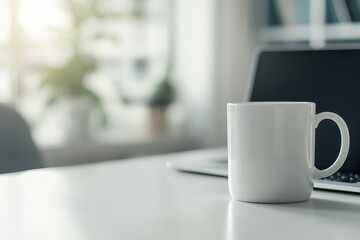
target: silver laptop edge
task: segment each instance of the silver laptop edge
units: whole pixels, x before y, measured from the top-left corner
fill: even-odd
[[[220,177],[227,178],[228,174],[227,164],[222,163],[227,157],[227,151],[224,147],[221,159],[219,159],[219,154],[216,159],[211,157],[198,159],[190,158],[179,159],[172,161],[168,161],[166,165],[170,168],[180,171],[190,173]],[[315,179],[314,182],[314,188],[319,189],[336,191],[347,192],[360,193],[360,182],[356,183],[336,182],[331,182],[327,180]],[[223,166],[220,165],[223,164]]]

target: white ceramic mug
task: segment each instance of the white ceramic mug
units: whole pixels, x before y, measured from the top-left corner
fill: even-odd
[[[340,169],[346,159],[349,148],[349,134],[347,126],[343,119],[335,113],[327,112],[315,114],[316,107],[315,103],[307,102],[249,102],[247,103],[231,103],[227,104],[228,130],[229,187],[230,193],[234,199],[247,202],[280,203],[303,201],[309,199],[313,189],[313,179],[326,177],[333,174]],[[341,137],[341,147],[338,157],[329,168],[322,170],[317,169],[314,162],[315,144],[315,130],[319,123],[326,118],[332,120],[339,126]]]

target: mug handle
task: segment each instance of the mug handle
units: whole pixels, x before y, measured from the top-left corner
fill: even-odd
[[[348,154],[350,142],[349,133],[347,126],[344,120],[338,115],[334,113],[330,112],[322,112],[324,113],[317,114],[315,117],[315,128],[317,128],[319,124],[322,120],[328,119],[334,121],[337,125],[339,127],[341,138],[341,146],[340,151],[337,158],[333,164],[329,167],[327,169],[321,170],[320,170],[315,167],[314,178],[323,178],[329,176],[333,174],[339,170],[343,164]]]

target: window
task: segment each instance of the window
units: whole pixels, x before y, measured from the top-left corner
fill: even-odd
[[[0,101],[15,105],[30,123],[36,140],[41,145],[58,145],[70,140],[83,141],[96,138],[106,141],[132,141],[154,135],[153,131],[149,130],[149,113],[148,102],[171,70],[169,64],[170,53],[169,24],[169,4],[167,0],[26,0],[0,0]]]

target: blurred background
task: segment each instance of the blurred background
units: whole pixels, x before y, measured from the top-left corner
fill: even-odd
[[[360,41],[360,1],[354,0],[186,0],[0,0],[0,102],[10,105],[17,109],[30,125],[33,137],[43,156],[46,166],[57,166],[195,149],[226,146],[226,103],[243,101],[248,83],[248,77],[254,51],[259,45],[286,45],[299,44],[319,48],[335,42],[347,43]]]

